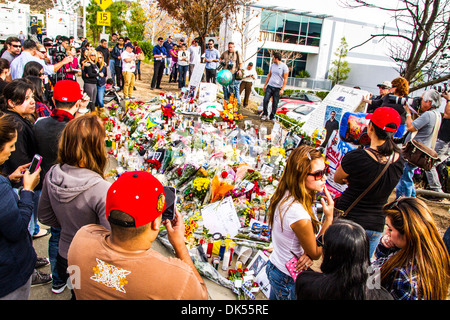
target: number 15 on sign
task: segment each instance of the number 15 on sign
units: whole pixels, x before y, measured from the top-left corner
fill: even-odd
[[[97,14],[97,25],[104,26],[110,26],[111,22],[111,13],[109,12],[104,12],[98,11]]]

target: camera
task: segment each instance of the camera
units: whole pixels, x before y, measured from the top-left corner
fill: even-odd
[[[404,105],[407,104],[411,106],[412,108],[416,109],[416,107],[420,107],[421,102],[422,98],[420,97],[410,98],[404,97],[400,97],[393,95],[389,95],[388,99],[389,103]]]
[[[222,70],[225,66],[225,62],[224,61],[220,61],[219,65],[218,63],[217,71],[218,71]]]
[[[52,49],[51,47],[48,51],[49,54],[52,58],[52,62],[54,63],[58,63],[60,62],[67,56],[66,51],[64,47],[61,43],[62,42],[58,42],[54,44],[53,43]]]
[[[442,84],[444,85],[434,86],[433,85],[433,89],[440,93],[443,93],[448,91],[448,87],[447,83]]]
[[[234,65],[233,61],[231,60],[227,63],[226,67],[228,70],[232,70]]]

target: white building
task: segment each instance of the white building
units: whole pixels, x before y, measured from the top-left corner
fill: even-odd
[[[345,37],[349,49],[366,41],[373,34],[380,33],[382,29],[389,30],[388,24],[392,22],[389,16],[379,10],[371,10],[366,8],[356,9],[343,9],[336,4],[336,0],[318,0],[314,2],[294,1],[279,1],[279,5],[273,5],[273,1],[261,0],[249,6],[237,19],[237,24],[234,19],[224,20],[220,29],[221,46],[219,50],[224,51],[228,42],[232,41],[243,54],[247,63],[252,61],[255,66],[263,69],[265,76],[268,72],[271,59],[271,53],[275,50],[289,52],[287,63],[291,71],[288,86],[302,86],[313,89],[331,89],[331,84],[328,79],[328,72],[335,57],[334,53],[341,43],[341,38]],[[351,69],[349,76],[343,85],[356,86],[375,93],[379,91],[375,85],[386,80],[392,80],[398,76],[396,65],[388,56],[389,50],[385,41],[379,41],[375,39],[349,51],[346,59],[349,63]],[[309,78],[303,80],[295,77],[300,70],[305,70],[310,74]]]

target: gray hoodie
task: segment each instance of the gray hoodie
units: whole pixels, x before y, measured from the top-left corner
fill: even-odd
[[[61,232],[59,244],[59,253],[63,258],[67,259],[67,253],[71,242],[77,231],[83,226],[89,224],[100,224],[110,230],[110,226],[105,214],[106,195],[111,183],[106,181],[98,174],[88,169],[71,166],[64,164],[63,165],[57,164],[52,167],[46,175],[44,181],[38,208],[38,217],[40,222],[46,225],[54,227],[61,228]]]

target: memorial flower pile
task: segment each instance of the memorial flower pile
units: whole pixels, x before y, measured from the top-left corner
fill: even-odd
[[[254,299],[254,281],[248,282],[249,277],[248,270],[235,269],[227,275],[228,265],[222,265],[224,273],[213,267],[211,258],[219,254],[217,241],[212,236],[218,234],[228,244],[232,243],[239,248],[251,248],[254,252],[270,247],[270,232],[266,219],[266,211],[269,199],[275,190],[284,168],[286,153],[283,144],[275,145],[263,127],[245,126],[245,130],[235,125],[242,119],[235,97],[223,102],[223,110],[218,118],[212,110],[194,114],[201,102],[190,98],[184,100],[176,95],[164,93],[148,102],[136,101],[128,101],[108,106],[103,117],[107,139],[108,154],[117,161],[117,166],[105,175],[113,180],[126,171],[143,170],[151,172],[163,185],[176,187],[177,193],[177,207],[185,222],[185,239],[195,265],[201,274],[233,290],[242,298]],[[225,221],[233,219],[232,234],[228,235],[228,231],[219,232],[212,227],[207,213],[217,215]],[[198,254],[197,246],[204,246],[203,252],[207,252],[209,243],[214,243],[214,248],[206,261]],[[160,232],[158,239],[170,247],[164,232]],[[231,203],[229,210],[213,209],[227,203]],[[231,255],[230,260],[237,258],[239,249]],[[243,279],[241,287],[236,286],[236,280]]]

